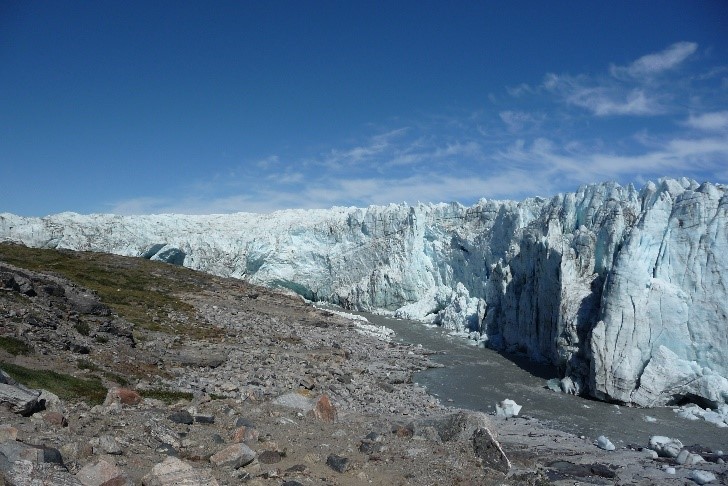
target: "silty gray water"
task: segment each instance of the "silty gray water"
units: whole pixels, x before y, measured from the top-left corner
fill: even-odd
[[[650,436],[661,435],[679,439],[686,445],[698,444],[717,450],[728,450],[728,430],[703,421],[691,421],[677,416],[672,406],[646,409],[621,406],[555,392],[546,388],[546,380],[559,376],[552,366],[535,364],[520,356],[507,356],[492,350],[475,346],[462,337],[448,334],[445,330],[413,321],[393,319],[376,315],[364,314],[371,324],[387,326],[396,332],[395,341],[417,344],[439,353],[431,358],[445,366],[414,374],[414,380],[447,404],[457,407],[489,413],[495,411],[495,403],[510,397],[522,406],[521,415],[534,417],[554,428],[593,439],[601,435],[607,436],[617,447],[629,445],[647,446]]]

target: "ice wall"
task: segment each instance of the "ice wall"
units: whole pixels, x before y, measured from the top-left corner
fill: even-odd
[[[724,279],[728,269],[727,188],[683,179],[648,183],[641,191],[611,183],[583,186],[577,192],[516,202],[482,200],[470,207],[454,204],[395,205],[308,211],[292,210],[265,215],[247,214],[196,216],[174,215],[134,216],[59,214],[37,219],[0,214],[0,239],[21,242],[31,246],[100,251],[162,260],[217,274],[291,289],[309,299],[331,301],[349,309],[386,310],[403,317],[431,321],[489,343],[492,347],[523,351],[535,359],[555,363],[580,391],[604,399],[648,405],[663,404],[693,395],[712,403],[728,402],[728,295]]]

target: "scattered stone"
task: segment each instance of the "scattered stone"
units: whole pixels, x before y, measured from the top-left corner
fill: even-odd
[[[210,456],[210,462],[214,465],[219,467],[224,466],[230,466],[236,469],[245,466],[254,460],[256,456],[255,452],[243,443],[235,443]]]
[[[116,439],[116,438],[110,435],[103,435],[98,438],[98,443],[99,453],[103,453],[113,455],[121,455],[123,451],[122,450],[121,446]]]
[[[194,421],[195,423],[204,424],[214,424],[215,422],[215,417],[212,415],[201,415],[199,414],[194,416]]]
[[[281,454],[276,451],[265,450],[258,455],[258,460],[263,464],[273,464],[277,463],[281,461]]]
[[[558,460],[547,464],[549,470],[547,476],[551,481],[569,478],[586,478],[596,476],[611,479],[616,478],[616,472],[606,465],[597,463],[591,464],[576,464],[568,461]]]
[[[175,351],[175,353],[168,355],[166,359],[184,366],[202,368],[206,367],[213,369],[220,367],[228,359],[225,355],[217,353],[212,353],[206,349],[200,349],[190,346]]]
[[[399,424],[394,426],[393,431],[397,437],[407,439],[412,438],[414,434],[414,425],[412,424],[403,425]]]
[[[246,443],[248,446],[257,442],[259,438],[259,431],[255,428],[251,426],[240,426],[234,430],[231,440],[236,443]]]
[[[387,376],[387,382],[392,385],[410,383],[411,381],[411,374],[405,371],[391,371]]]
[[[196,469],[184,461],[173,457],[169,457],[161,463],[156,464],[149,473],[142,478],[142,485],[147,486],[195,486],[199,485],[212,486],[218,486],[218,483],[209,469]]]
[[[131,480],[125,475],[123,471],[116,466],[102,459],[100,459],[94,462],[86,464],[76,475],[76,479],[84,486],[133,486]]]
[[[332,469],[337,472],[342,473],[346,472],[350,467],[349,463],[349,459],[345,457],[332,454],[327,457],[326,465]]]
[[[273,400],[273,403],[284,407],[307,411],[312,410],[315,404],[312,399],[295,392],[293,393],[288,393],[280,396]]]
[[[0,427],[0,443],[8,441],[13,441],[17,440],[17,436],[18,432],[17,428],[7,424],[2,424]]]
[[[314,417],[317,419],[327,423],[332,423],[336,422],[337,418],[337,413],[336,409],[332,403],[327,395],[323,395],[317,400],[312,412]]]
[[[606,437],[602,435],[597,438],[597,446],[602,449],[607,451],[611,451],[615,450],[615,447],[613,443]]]
[[[499,417],[510,418],[518,415],[522,407],[514,401],[510,399],[506,399],[496,404],[496,415]]]
[[[133,390],[126,388],[116,387],[118,388],[112,388],[108,390],[106,398],[104,402],[104,406],[108,406],[116,402],[120,403],[122,405],[137,405],[142,402],[142,398],[140,394]]]
[[[24,416],[29,416],[38,411],[43,410],[43,404],[39,401],[40,391],[28,388],[18,383],[6,373],[0,369],[0,404],[8,408],[14,413]]]
[[[494,469],[507,475],[511,467],[511,463],[498,442],[493,436],[489,429],[485,428],[479,428],[473,433],[472,440],[474,452],[476,457],[480,458],[485,468]]]
[[[180,436],[176,431],[165,425],[159,422],[152,420],[146,424],[146,429],[151,436],[163,444],[166,444],[175,449],[179,449],[182,445]]]
[[[168,418],[171,421],[178,424],[182,424],[189,425],[193,424],[194,420],[193,416],[189,412],[185,410],[179,410],[181,411],[176,411],[169,415]]]
[[[304,376],[299,382],[299,386],[300,386],[308,390],[312,390],[315,386],[315,381],[311,378],[307,376]]]
[[[63,465],[63,461],[60,451],[52,447],[41,445],[30,445],[15,441],[0,443],[0,455],[5,457],[9,462],[25,461],[29,461],[36,464],[47,463],[53,463]]]
[[[676,473],[676,469],[673,467],[667,467],[664,469],[665,473],[673,475],[677,474]]]
[[[54,426],[59,427],[67,427],[68,425],[67,419],[59,412],[47,412],[43,414],[43,420],[47,423]]]
[[[701,470],[693,470],[691,474],[691,479],[700,485],[706,484],[717,480],[716,476],[712,472]]]
[[[11,486],[83,486],[74,476],[70,474],[66,468],[59,464],[37,463],[25,460],[10,463],[0,466],[2,468],[0,477],[6,485]]]

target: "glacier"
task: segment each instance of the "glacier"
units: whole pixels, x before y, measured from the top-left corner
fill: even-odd
[[[728,271],[728,197],[725,186],[686,179],[663,179],[645,184],[640,190],[612,182],[581,186],[576,192],[519,201],[481,200],[469,207],[452,203],[335,208],[324,210],[288,210],[267,214],[175,215],[169,214],[132,216],[62,213],[37,219],[0,213],[0,240],[36,247],[103,252],[154,259],[269,286],[287,288],[310,300],[330,302],[349,310],[368,310],[433,323],[505,351],[526,353],[533,360],[555,364],[572,392],[621,403],[654,406],[693,400],[714,408],[728,402],[728,292],[725,279]]]

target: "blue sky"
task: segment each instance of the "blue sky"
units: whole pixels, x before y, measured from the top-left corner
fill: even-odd
[[[213,213],[396,203],[455,201],[470,205],[480,198],[514,199],[574,190],[581,184],[609,180],[637,184],[666,175],[728,183],[728,4],[721,1],[557,2],[302,1],[216,2],[4,1],[0,5],[0,210],[33,217],[64,211],[134,214],[167,212]]]

